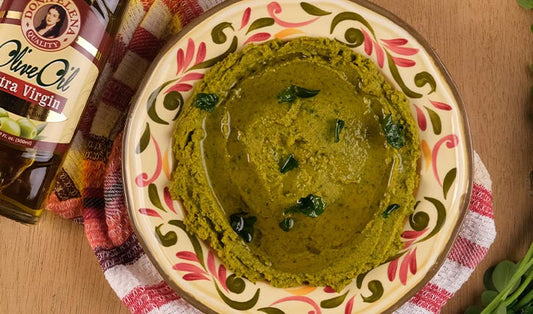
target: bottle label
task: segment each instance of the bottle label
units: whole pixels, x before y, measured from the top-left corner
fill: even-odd
[[[33,0],[29,1],[14,1],[7,11],[0,11],[0,140],[14,145],[53,152],[64,152],[68,147],[99,72],[101,53],[106,53],[111,45],[111,40],[105,31],[105,22],[95,15],[83,0]]]

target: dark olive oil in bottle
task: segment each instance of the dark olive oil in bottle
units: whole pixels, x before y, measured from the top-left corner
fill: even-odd
[[[34,223],[38,221],[74,135],[77,126],[90,94],[110,52],[114,36],[127,0],[8,0],[0,1],[0,214],[24,223]]]

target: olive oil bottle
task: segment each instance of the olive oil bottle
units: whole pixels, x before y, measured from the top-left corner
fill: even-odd
[[[34,223],[38,221],[53,186],[54,180],[62,164],[89,96],[110,52],[114,36],[127,0],[0,0],[0,214],[24,223]]]

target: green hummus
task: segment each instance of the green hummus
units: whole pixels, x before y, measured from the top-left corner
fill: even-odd
[[[176,124],[174,151],[176,162],[171,189],[173,197],[182,200],[186,213],[184,220],[189,232],[206,241],[230,270],[253,281],[267,281],[275,287],[288,287],[301,285],[330,286],[339,291],[357,276],[370,270],[395,255],[402,247],[400,236],[405,220],[414,209],[414,191],[418,184],[417,165],[420,153],[417,131],[405,95],[391,87],[370,60],[355,53],[348,47],[335,41],[321,38],[300,38],[287,42],[275,40],[258,45],[249,45],[215,65],[195,88]]]

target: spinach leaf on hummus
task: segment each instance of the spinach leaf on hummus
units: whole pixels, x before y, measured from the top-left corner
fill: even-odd
[[[321,91],[319,90],[313,90],[304,88],[299,86],[291,85],[290,86],[282,90],[282,91],[278,96],[278,102],[281,103],[287,102],[291,103],[293,102],[298,98],[310,98],[315,96]]]
[[[385,116],[382,122],[382,127],[385,133],[386,137],[388,143],[395,148],[399,149],[403,147],[406,142],[404,131],[404,127],[401,123],[393,121],[391,113]]]
[[[200,93],[196,95],[194,99],[193,106],[202,110],[204,110],[208,112],[212,112],[217,104],[219,99],[217,95],[216,94],[204,93]]]

